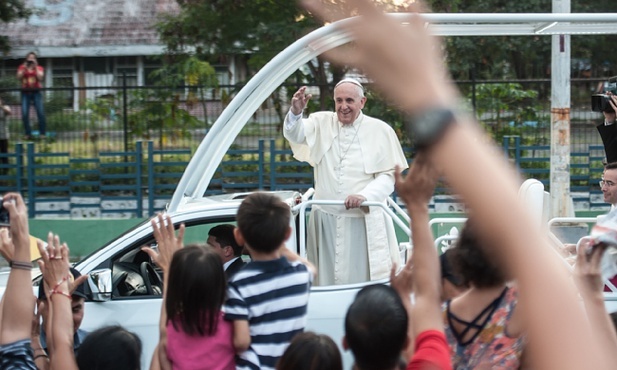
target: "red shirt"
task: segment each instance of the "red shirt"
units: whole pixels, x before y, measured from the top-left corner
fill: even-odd
[[[22,90],[39,90],[42,86],[41,82],[37,79],[36,72],[44,72],[44,68],[40,65],[35,68],[37,69],[27,69],[24,64],[23,64],[18,67],[18,72],[24,72],[21,79],[22,83]]]
[[[415,351],[407,367],[407,370],[422,370],[426,369],[435,370],[452,370],[450,354],[450,350],[444,333],[437,330],[427,330],[417,335],[415,342]]]

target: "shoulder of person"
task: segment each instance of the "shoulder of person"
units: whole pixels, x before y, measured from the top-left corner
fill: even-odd
[[[317,112],[316,112],[309,114],[308,118],[319,119],[325,119],[333,117],[337,116],[336,115],[336,113],[331,111],[319,111]]]
[[[384,129],[387,130],[393,130],[391,126],[383,120],[369,116],[365,114],[364,115],[364,121],[370,125],[374,125]]]

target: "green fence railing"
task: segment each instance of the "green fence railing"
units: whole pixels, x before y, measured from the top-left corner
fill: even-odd
[[[148,217],[166,207],[193,153],[188,149],[156,149],[152,141],[138,141],[131,151],[101,151],[96,158],[73,158],[69,152],[52,153],[38,152],[34,143],[16,144],[14,152],[7,155],[8,163],[0,163],[0,193],[15,191],[23,194],[29,205],[30,218],[50,216],[75,218],[90,215],[101,217]],[[277,148],[276,140],[259,140],[252,149],[230,149],[219,166],[205,195],[262,190],[293,190],[304,191],[313,185],[313,171],[308,164],[296,161],[289,149]],[[589,145],[571,153],[571,187],[575,201],[588,202],[590,208],[604,207],[597,182],[601,178],[604,154],[603,146]],[[520,136],[508,136],[503,139],[503,150],[525,178],[533,177],[539,180],[550,190],[550,147],[543,145],[523,145]],[[446,185],[442,183],[436,192],[440,195],[450,195]],[[435,202],[452,202],[452,197],[436,197]],[[412,150],[404,147],[407,157],[411,158]]]

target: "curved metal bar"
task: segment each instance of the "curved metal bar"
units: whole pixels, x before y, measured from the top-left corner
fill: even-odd
[[[307,206],[315,204],[316,205],[337,205],[344,206],[344,201],[322,200],[310,200],[299,205],[293,207],[291,211],[299,211],[300,222],[299,231],[300,248],[299,252],[302,257],[306,257],[306,215],[305,215]],[[409,236],[411,235],[411,231],[409,227],[403,223],[403,222],[385,203],[370,201],[366,201],[361,204],[361,206],[376,207],[382,208],[405,233]]]
[[[388,205],[392,207],[397,213],[397,214],[401,216],[409,223],[411,222],[411,220],[407,213],[395,202],[392,198],[388,197],[387,200]]]
[[[598,218],[594,217],[556,217],[548,221],[548,225],[549,229],[554,225],[556,224],[565,223],[577,223],[575,222],[584,223],[596,223]]]
[[[430,220],[429,222],[429,226],[433,227],[432,226],[438,223],[450,224],[453,223],[465,223],[467,220],[466,216],[462,218],[435,218]]]

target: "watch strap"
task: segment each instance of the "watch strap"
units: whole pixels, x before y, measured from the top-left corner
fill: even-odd
[[[420,150],[430,147],[439,141],[447,129],[453,124],[457,122],[456,117],[456,113],[454,109],[445,107],[433,107],[418,114],[412,115],[406,123],[407,132],[412,134],[413,142],[415,147]]]

